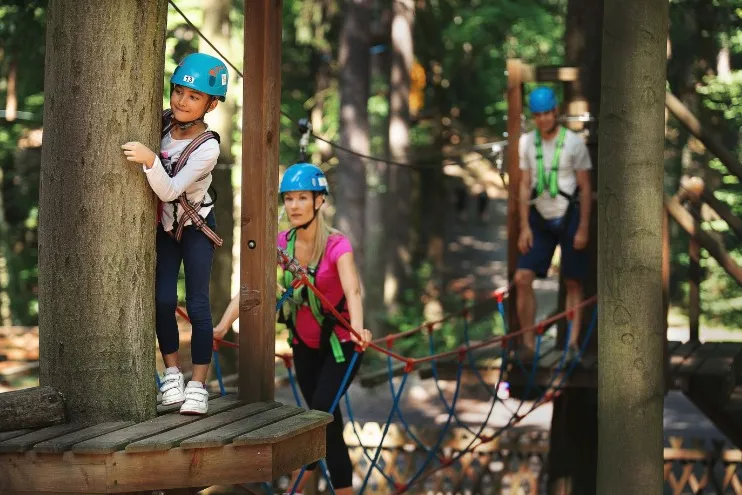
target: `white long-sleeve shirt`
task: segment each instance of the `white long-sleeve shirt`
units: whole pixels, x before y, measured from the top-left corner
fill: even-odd
[[[206,203],[210,203],[211,199],[207,192],[212,180],[211,172],[215,167],[219,154],[219,143],[214,139],[210,139],[202,144],[190,155],[186,164],[175,177],[170,177],[169,173],[182,152],[193,139],[175,140],[169,133],[162,138],[160,154],[156,158],[151,168],[143,168],[149,183],[155,193],[164,204],[161,219],[164,230],[168,231],[174,229],[174,206],[170,202],[175,201],[184,191],[190,203],[197,203],[202,200]],[[178,223],[185,221],[185,225],[191,224],[190,220],[178,206]],[[206,206],[199,209],[199,215],[205,219],[213,206]]]

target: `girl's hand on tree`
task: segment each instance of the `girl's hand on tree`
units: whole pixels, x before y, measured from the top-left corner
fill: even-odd
[[[127,159],[129,161],[142,164],[148,168],[152,167],[156,158],[155,153],[141,143],[136,141],[134,142],[129,142],[123,145],[122,148]]]

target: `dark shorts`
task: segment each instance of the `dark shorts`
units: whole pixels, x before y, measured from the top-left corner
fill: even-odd
[[[521,254],[518,261],[518,269],[525,269],[533,271],[537,277],[542,278],[546,277],[549,268],[557,245],[561,247],[561,264],[563,276],[568,279],[581,280],[586,278],[588,269],[588,254],[586,249],[574,250],[574,239],[579,223],[579,205],[576,205],[562,227],[558,226],[561,219],[546,220],[532,207],[529,214],[529,222],[533,235],[533,247],[525,254]]]

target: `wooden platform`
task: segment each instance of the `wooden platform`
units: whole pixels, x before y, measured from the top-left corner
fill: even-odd
[[[209,414],[205,416],[187,416],[178,414],[176,407],[159,408],[158,417],[139,424],[124,421],[99,424],[66,424],[35,430],[0,432],[0,492],[117,493],[270,481],[325,456],[325,427],[333,419],[330,414],[272,402],[246,404],[237,400],[235,394],[210,400]]]
[[[729,402],[738,385],[742,385],[742,342],[714,342],[700,343],[671,341],[667,344],[670,357],[670,383],[672,388],[688,393],[701,392],[717,406],[723,406]],[[497,345],[473,352],[471,358],[464,361],[462,383],[470,383],[478,380],[471,364],[487,383],[496,384],[501,368],[502,349]],[[551,341],[542,345],[540,356],[536,364],[535,384],[541,387],[547,386],[554,381],[555,371],[563,355],[564,347],[558,347]],[[597,387],[597,355],[586,354],[563,383],[567,387]],[[528,379],[534,360],[515,354],[508,363],[506,380],[515,385],[524,385]],[[455,380],[458,367],[458,359],[445,359],[436,364],[437,376],[443,380]],[[388,373],[384,370],[377,373],[361,376],[361,382],[367,386],[373,386],[388,379]],[[433,374],[432,364],[423,364],[417,370],[422,378],[431,378]],[[561,373],[557,378],[557,383],[561,383]],[[397,374],[401,373],[403,367],[398,367]],[[569,363],[565,361],[563,368],[569,367]],[[742,390],[739,394],[742,402]]]

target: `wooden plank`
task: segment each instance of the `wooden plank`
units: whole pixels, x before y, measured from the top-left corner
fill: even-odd
[[[46,492],[57,493],[71,492],[76,493],[107,493],[106,486],[106,465],[104,456],[76,456],[70,452],[58,455],[37,454],[32,451],[21,454],[0,454],[0,493],[8,491]]]
[[[42,386],[1,393],[0,398],[0,431],[6,431],[49,426],[62,423],[66,421],[65,407],[63,398],[54,388],[47,386]]]
[[[125,447],[127,452],[143,452],[165,450],[179,446],[182,441],[245,418],[281,406],[279,402],[263,402],[244,405],[200,420],[200,421],[131,443]]]
[[[326,439],[325,428],[316,428],[293,437],[285,439],[275,444],[258,446],[256,448],[264,449],[271,448],[272,458],[272,475],[271,479],[275,479],[285,474],[288,474],[308,463],[313,462],[326,456]]]
[[[274,399],[275,300],[276,270],[267,268],[276,265],[277,208],[278,200],[277,192],[280,132],[279,120],[281,89],[281,58],[282,8],[280,1],[260,1],[244,0],[244,43],[243,116],[241,231],[240,243],[239,386],[240,397],[248,402],[270,401]]]
[[[22,430],[17,430],[2,432],[0,432],[0,442],[19,436],[24,435],[33,431],[33,429],[20,429]]]
[[[71,423],[67,424],[57,425],[37,430],[27,434],[10,439],[0,443],[0,453],[23,452],[29,450],[38,443],[48,440],[73,432],[81,430],[92,425],[83,423]]]
[[[134,425],[135,423],[131,421],[121,421],[117,422],[109,422],[97,424],[81,430],[76,431],[44,441],[36,443],[32,450],[38,453],[62,453],[68,450],[75,444],[118,430]]]
[[[280,442],[298,436],[303,433],[316,428],[320,428],[328,424],[333,421],[333,415],[325,412],[315,410],[311,410],[300,414],[296,415],[236,437],[233,441],[233,445],[249,445],[272,444]]]
[[[691,389],[696,388],[703,392],[711,403],[718,407],[722,407],[729,402],[733,390],[737,383],[742,359],[742,344],[734,342],[722,342],[717,345],[713,352],[689,378],[689,385]]]
[[[162,404],[158,402],[157,409],[157,415],[167,414],[172,412],[179,411],[180,407],[181,407],[182,403],[172,404],[167,406],[163,406]],[[211,401],[220,397],[221,395],[219,391],[214,391],[209,393],[209,400]]]
[[[540,82],[574,82],[579,80],[579,68],[575,67],[549,66],[540,66],[536,68],[536,80]]]
[[[181,443],[181,448],[186,449],[198,449],[222,446],[229,443],[235,438],[249,432],[279,421],[286,418],[300,414],[305,410],[295,406],[282,405],[284,406],[269,410],[255,416],[253,416],[191,438],[186,440]]]
[[[167,414],[144,422],[75,444],[72,448],[73,452],[81,454],[108,454],[124,448],[130,443],[151,436],[200,420],[203,416],[198,416],[174,414]],[[226,396],[210,402],[209,412],[207,416],[236,407],[240,404],[235,396]]]
[[[701,344],[693,353],[678,366],[673,370],[673,382],[676,387],[686,391],[688,384],[688,379],[703,363],[709,356],[713,354],[714,350],[718,344],[715,342],[707,342]]]
[[[687,341],[676,347],[670,354],[670,368],[671,376],[675,373],[680,365],[686,361],[701,344],[698,342]]]
[[[116,493],[151,490],[164,490],[197,486],[227,485],[271,481],[272,461],[272,446],[240,446],[227,445],[221,448],[197,450],[187,450],[175,448],[162,452],[141,453],[134,455],[120,451],[110,455],[107,463],[108,471],[107,484],[108,492]]]

